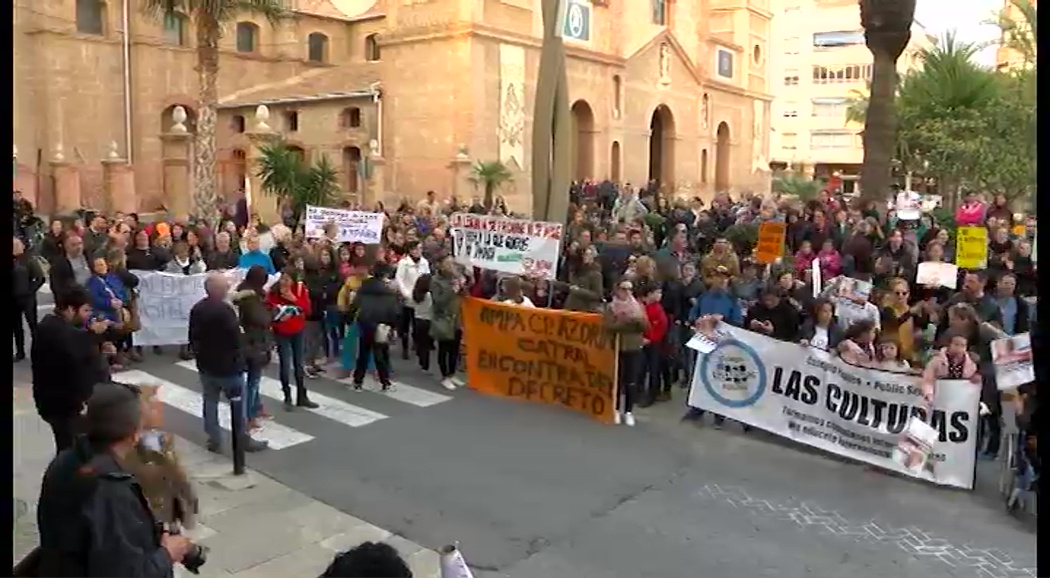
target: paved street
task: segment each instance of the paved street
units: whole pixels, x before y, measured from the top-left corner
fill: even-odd
[[[249,456],[249,467],[298,493],[431,549],[456,540],[479,576],[1035,576],[1035,528],[1006,515],[994,495],[998,464],[981,463],[979,490],[972,492],[945,490],[882,474],[877,471],[785,444],[759,431],[745,436],[733,424],[720,431],[708,426],[680,423],[682,391],[675,401],[639,411],[637,428],[605,426],[568,411],[481,396],[471,391],[447,392],[408,363],[398,361],[395,374],[399,387],[395,393],[355,392],[332,378],[309,380],[319,409],[286,413],[272,397],[265,398],[276,418],[262,434],[275,449]],[[193,444],[204,445],[197,377],[190,364],[180,364],[170,346],[162,357],[151,355],[118,380],[160,383],[172,431]],[[265,396],[279,395],[276,364],[269,369],[262,388]]]

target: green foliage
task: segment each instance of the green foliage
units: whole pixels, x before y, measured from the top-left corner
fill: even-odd
[[[291,201],[296,221],[300,219],[307,205],[328,206],[339,199],[339,174],[326,155],[322,155],[312,164],[305,162],[300,151],[290,148],[283,142],[277,142],[261,147],[258,171],[264,194],[274,195],[283,200]]]
[[[750,255],[757,243],[759,225],[755,223],[745,224],[733,225],[726,229],[725,234],[726,239],[731,243],[739,255]]]
[[[822,181],[807,178],[802,175],[793,173],[779,175],[773,178],[772,183],[772,191],[786,195],[793,195],[803,202],[816,199],[824,185]]]
[[[493,207],[495,192],[504,184],[513,180],[513,176],[509,169],[499,160],[493,161],[476,161],[471,168],[470,182],[476,186],[484,187],[484,205],[488,210]]]
[[[937,178],[947,200],[958,187],[1004,192],[1008,198],[1033,197],[1036,173],[1035,69],[1000,73],[977,64],[974,59],[981,46],[958,41],[953,33],[948,33],[935,46],[919,53],[923,66],[905,75],[899,84],[895,102],[899,118],[896,148],[897,158],[906,170],[916,170]],[[866,95],[857,92],[851,100],[846,120],[860,123],[867,108]]]

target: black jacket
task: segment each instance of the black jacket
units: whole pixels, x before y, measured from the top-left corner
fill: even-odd
[[[239,262],[240,254],[232,248],[226,252],[212,251],[205,256],[205,262],[208,270],[224,270],[237,268]]]
[[[261,366],[269,363],[274,340],[271,328],[272,315],[265,302],[265,296],[250,289],[241,289],[231,294],[231,299],[237,308],[239,320],[242,331],[241,342],[244,355],[246,361],[256,366]]]
[[[82,436],[72,448],[63,451],[54,458],[44,474],[37,513],[40,536],[41,560],[39,576],[72,577],[111,577],[116,576],[173,577],[173,564],[167,552],[161,545],[161,529],[151,511],[136,478],[122,468],[112,454],[93,451]]]
[[[76,280],[72,265],[69,260],[68,256],[64,254],[57,257],[51,264],[49,273],[51,290],[54,295],[57,295],[76,285]],[[84,252],[85,260],[88,253]],[[88,265],[90,268],[90,260],[87,260]]]
[[[68,321],[55,314],[49,314],[41,320],[34,335],[30,352],[32,372],[34,401],[39,414],[43,419],[72,417],[80,413],[91,393],[95,384],[109,380],[106,365],[99,348],[100,338],[88,330],[76,327]]]
[[[234,376],[245,370],[244,359],[241,349],[241,331],[237,313],[231,305],[224,301],[206,297],[194,305],[190,313],[188,332],[189,345],[195,356],[198,370],[202,373],[217,377],[227,377]]]
[[[396,327],[400,318],[401,308],[397,295],[393,289],[387,286],[381,278],[371,277],[364,280],[356,294],[351,307],[352,312],[357,311],[357,321],[363,325],[374,326],[380,324],[385,324]]]
[[[40,254],[49,264],[62,255],[61,241],[62,237],[47,233],[41,243],[40,250]]]
[[[276,271],[280,272],[289,265],[290,265],[291,255],[290,251],[280,243],[278,243],[269,251],[269,255]]]
[[[773,330],[771,334],[764,334],[779,340],[794,342],[800,329],[800,314],[790,303],[782,299],[778,305],[772,309],[768,308],[760,302],[747,310],[747,316],[744,321],[744,328],[750,330],[750,324],[752,320],[769,321],[773,323]]]
[[[35,298],[37,292],[43,285],[45,281],[44,273],[36,259],[24,254],[13,259],[12,279],[12,297],[17,300],[27,300]]]
[[[833,318],[828,327],[828,350],[833,351],[844,338],[844,332],[837,320]],[[815,333],[815,323],[813,319],[808,319],[803,322],[798,334],[798,340],[811,341]]]
[[[126,263],[128,270],[134,270],[155,271],[163,268],[166,263],[170,260],[170,256],[165,250],[150,248],[146,249],[130,248],[127,252]]]
[[[337,271],[333,268],[325,269],[308,268],[305,275],[305,283],[308,289],[311,300],[311,311],[306,320],[313,321],[320,321],[324,319],[326,313],[330,311],[337,311],[337,300],[339,291],[342,287],[342,282]]]

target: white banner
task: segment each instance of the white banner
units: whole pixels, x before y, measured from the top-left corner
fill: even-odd
[[[367,244],[380,244],[385,217],[384,213],[378,213],[312,206],[307,205],[304,220],[304,233],[307,238],[319,238],[325,236],[325,227],[330,223],[334,223],[338,228],[335,240],[341,243],[361,242]]]
[[[969,489],[973,487],[980,386],[962,380],[938,381],[932,411],[928,411],[921,393],[921,377],[853,366],[825,352],[721,324],[718,329],[727,335],[709,354],[698,356],[688,405],[724,416],[816,448],[938,484]],[[913,414],[929,424],[938,434],[926,467],[916,470],[912,461],[893,455]]]
[[[466,266],[492,270],[509,274],[554,280],[560,254],[560,243],[563,233],[563,226],[558,223],[524,220],[492,216],[454,213],[451,220],[455,261]]]
[[[194,305],[206,296],[204,284],[209,273],[186,275],[149,271],[131,270],[139,279],[137,307],[142,328],[133,335],[134,344],[140,346],[180,345],[188,343],[188,325],[190,311]],[[232,269],[223,272],[229,280],[231,291],[242,281],[247,271],[243,269]],[[268,288],[280,275],[273,275],[267,281]]]
[[[919,220],[922,214],[921,201],[921,197],[918,193],[909,190],[898,193],[896,197],[895,208],[897,216],[899,220]]]
[[[992,361],[995,367],[997,388],[1001,390],[1013,389],[1025,384],[1035,381],[1033,354],[1029,332],[1003,338],[991,342]]]

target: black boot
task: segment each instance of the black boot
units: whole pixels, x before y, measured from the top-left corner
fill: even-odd
[[[283,394],[284,398],[283,401],[284,409],[287,411],[294,411],[295,405],[292,400],[291,392],[290,388],[283,388]]]
[[[296,406],[305,408],[310,409],[315,409],[319,407],[318,403],[313,402],[308,398],[307,391],[305,387],[297,388],[297,393]]]

